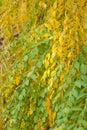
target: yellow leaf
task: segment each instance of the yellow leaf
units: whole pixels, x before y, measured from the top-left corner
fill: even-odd
[[[47,34],[46,32],[43,37],[46,38],[49,36],[48,32]]]
[[[50,75],[50,69],[48,69],[47,72],[48,78]]]
[[[53,70],[51,73],[52,78],[56,73],[56,70]]]
[[[21,81],[20,78],[20,76],[19,76],[15,78],[15,85],[19,85]]]
[[[42,79],[44,82],[47,76],[47,72],[45,71],[42,77]]]
[[[46,26],[48,30],[51,30],[51,26],[48,22],[48,25],[47,23],[43,24],[45,25],[45,28]]]
[[[51,65],[53,62],[53,58],[51,56],[50,61]]]

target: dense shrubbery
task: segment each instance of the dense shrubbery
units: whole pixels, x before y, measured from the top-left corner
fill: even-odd
[[[5,48],[1,50],[1,55],[0,59],[2,60],[3,68],[2,76],[0,76],[2,80],[1,86],[2,100],[3,98],[2,114],[4,125],[5,130],[33,130],[47,129],[54,130],[87,130],[87,38],[87,30],[85,17],[86,15],[86,8],[85,1],[81,1],[65,0],[67,1],[52,0],[51,2],[47,0],[37,1],[34,0],[29,2],[25,1],[21,7],[19,2],[14,3],[11,9],[15,8],[14,9],[13,14],[15,13],[17,6],[22,8],[26,6],[25,15],[23,12],[19,11],[20,20],[18,21],[21,26],[24,17],[26,24],[22,26],[17,28],[19,33],[19,34],[16,33],[13,35],[10,29],[5,34],[10,34],[8,39],[9,43]],[[6,25],[7,27],[11,25],[12,27],[12,22]],[[10,11],[8,16],[13,20],[10,16]],[[1,23],[5,22],[2,19]],[[27,8],[31,7],[30,10]]]

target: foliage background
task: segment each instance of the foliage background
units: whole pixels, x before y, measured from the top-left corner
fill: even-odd
[[[0,88],[1,106],[0,110],[1,112],[4,129],[9,130],[40,130],[44,129],[57,130],[87,130],[87,18],[86,20],[87,12],[87,4],[86,0],[70,0],[34,0],[21,0],[23,1],[15,0],[8,1],[4,0],[0,2],[0,40],[1,49],[0,47]]]

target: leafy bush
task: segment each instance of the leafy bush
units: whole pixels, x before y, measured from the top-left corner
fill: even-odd
[[[28,7],[32,4],[32,6],[29,11],[30,15],[29,14],[30,19],[26,16],[27,21],[25,26],[21,27],[23,31],[13,38],[10,34],[9,44],[1,51],[1,57],[0,57],[4,64],[3,65],[4,69],[2,77],[0,76],[3,82],[1,84],[1,92],[3,101],[2,112],[2,116],[4,124],[4,128],[7,130],[33,130],[31,129],[38,130],[42,129],[59,130],[87,130],[87,108],[86,110],[87,104],[87,44],[86,37],[87,29],[83,21],[85,21],[85,9],[84,4],[85,2],[69,0],[63,1],[56,0],[48,1],[43,0],[41,1],[35,1],[29,2],[25,1],[25,6],[27,3]],[[8,63],[10,66],[6,67]],[[22,17],[24,19],[24,13]],[[10,29],[8,33],[11,33]],[[4,59],[2,56],[6,56]],[[20,5],[19,1],[17,4]]]

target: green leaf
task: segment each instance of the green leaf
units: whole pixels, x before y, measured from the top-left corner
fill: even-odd
[[[69,108],[68,107],[64,109],[64,112],[67,114],[69,114]]]
[[[86,95],[86,93],[82,93],[78,95],[77,100],[84,98]]]
[[[82,50],[83,48],[84,53],[87,53],[87,45],[83,45]]]
[[[36,123],[38,119],[38,117],[36,116],[34,116],[34,122]]]
[[[78,130],[83,130],[83,127],[79,127]]]
[[[53,104],[57,102],[61,95],[60,94],[59,92],[55,97],[53,101]]]
[[[32,69],[32,72],[35,70],[36,66],[32,66],[31,71]]]
[[[83,128],[87,128],[87,121],[83,120],[81,120],[81,124],[85,127]]]
[[[44,98],[45,96],[45,92],[43,92],[42,94],[41,92],[41,97]]]
[[[71,78],[67,77],[66,80],[68,83],[71,83]]]
[[[63,86],[59,86],[58,89],[58,91],[61,91],[63,88]]]
[[[82,85],[83,87],[87,87],[87,82],[82,81]]]
[[[66,89],[68,88],[68,85],[66,83],[62,86]]]
[[[38,130],[37,127],[37,125],[35,125],[34,128],[34,130]]]
[[[29,84],[29,80],[28,78],[25,82],[25,85],[28,86]]]
[[[81,75],[80,76],[83,81],[87,83],[87,75],[85,75],[81,73]]]
[[[36,66],[39,68],[41,68],[44,58],[44,56],[43,54],[37,63]]]
[[[38,107],[42,104],[42,100],[40,98],[38,102]]]
[[[81,64],[80,70],[82,74],[86,74],[87,70],[87,66],[83,64]]]
[[[73,130],[74,126],[75,128],[74,124],[70,124],[69,126],[68,124],[67,130]]]
[[[46,118],[44,116],[42,119],[43,124],[46,120]]]
[[[55,109],[55,112],[57,112],[59,107],[58,107],[57,103],[54,109]]]
[[[76,128],[75,126],[73,130],[78,130],[77,126]]]
[[[26,93],[25,89],[23,89],[19,96],[20,101],[21,100],[25,97]]]
[[[79,62],[75,61],[74,63],[74,67],[77,69],[79,69]]]
[[[46,88],[45,88],[41,94],[40,95],[43,99],[46,95],[48,91]]]
[[[75,80],[75,86],[79,87],[80,89],[82,84],[81,80],[77,80],[76,82]]]
[[[75,98],[72,96],[71,95],[69,99],[70,103],[69,101],[70,105],[72,105],[70,104],[75,102]]]
[[[57,72],[57,76],[60,76],[61,71],[62,73],[62,68],[63,70],[65,63],[64,65],[64,61],[60,66],[59,70]]]
[[[42,61],[39,61],[36,66],[39,68],[41,68],[42,64]]]
[[[23,37],[22,35],[22,40],[26,41],[28,38],[28,37],[24,35]],[[26,43],[26,42],[25,41],[25,43]]]
[[[38,55],[38,48],[36,46],[34,49],[34,54],[37,55]]]
[[[82,108],[81,108],[77,106],[76,107],[72,107],[71,110],[74,111],[82,111]]]
[[[42,106],[40,107],[39,108],[40,112],[42,112],[43,114],[44,110],[44,107]]]
[[[27,62],[28,60],[28,55],[25,55],[24,57],[24,61]]]
[[[78,96],[78,92],[75,88],[72,92],[72,94],[75,98],[76,97]]]
[[[28,62],[26,62],[28,61],[24,62],[24,67],[28,67]]]
[[[43,101],[42,104],[43,108],[46,104],[45,101]]]
[[[82,53],[80,53],[78,57],[79,62],[82,63],[84,62],[84,58]]]
[[[33,86],[34,90],[37,90],[38,88],[38,87],[35,83]]]
[[[76,71],[73,67],[70,71],[70,74],[75,75],[76,73]]]
[[[67,121],[67,117],[64,117],[63,120],[65,124]]]
[[[50,41],[49,38],[44,39],[46,40],[40,42],[41,44],[45,44],[48,45]]]
[[[36,74],[31,74],[30,77],[32,80],[36,80]]]

